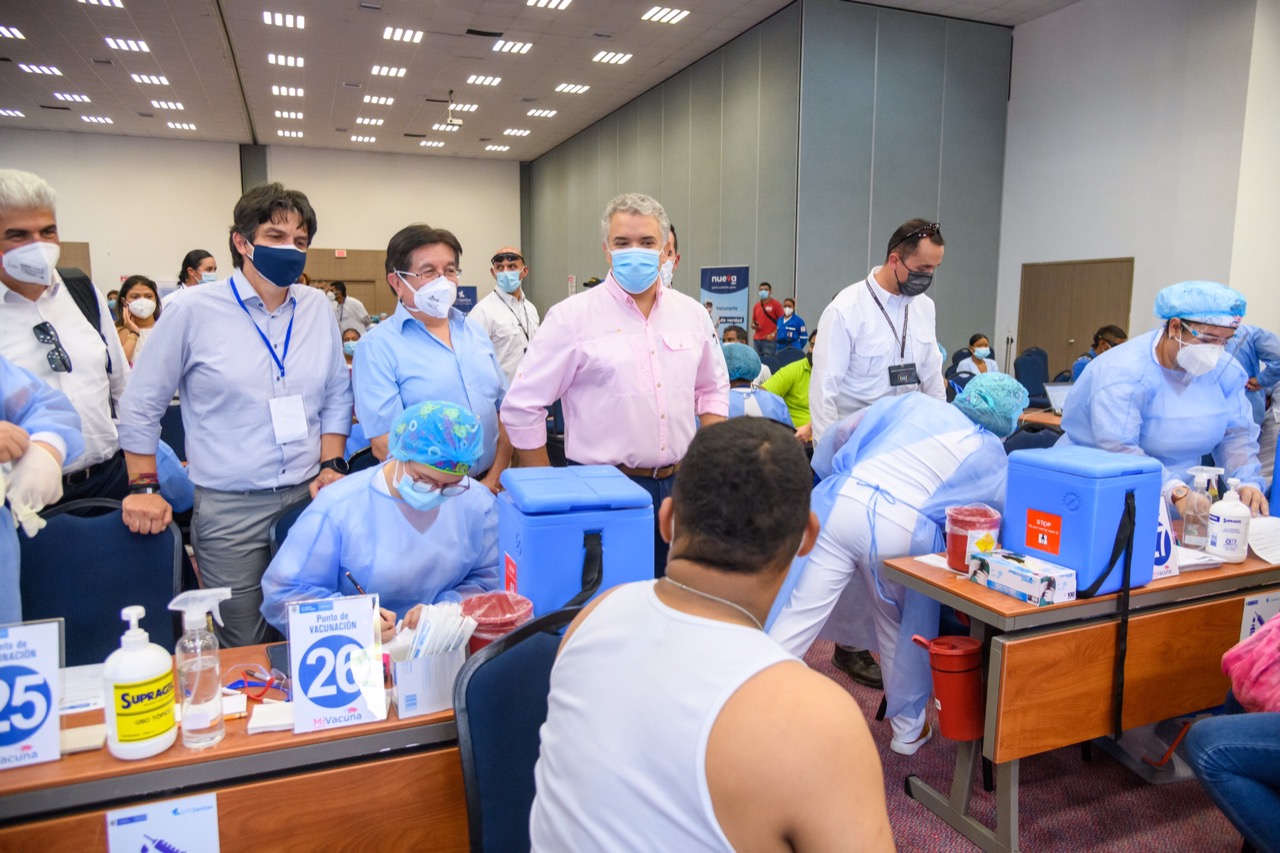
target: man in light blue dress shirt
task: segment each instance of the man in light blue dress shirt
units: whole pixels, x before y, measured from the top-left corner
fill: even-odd
[[[190,476],[195,488],[192,542],[204,586],[233,588],[233,597],[220,607],[225,625],[216,631],[225,646],[249,645],[266,641],[269,629],[261,616],[261,578],[269,562],[269,531],[272,519],[285,507],[309,497],[347,472],[343,446],[351,425],[352,394],[336,321],[322,291],[294,284],[306,263],[306,251],[316,232],[316,216],[304,194],[273,184],[248,190],[236,205],[230,240],[235,269],[231,279],[201,286],[170,305],[148,340],[148,351],[156,352],[134,371],[119,411],[119,431],[129,470],[130,494],[123,503],[124,521],[135,533],[159,533],[171,519],[171,508],[159,492],[155,454],[163,415],[175,390],[180,390]]]
[[[408,406],[424,400],[450,401],[473,411],[484,429],[484,451],[474,467],[475,477],[496,494],[499,474],[510,464],[511,445],[497,415],[508,383],[489,338],[481,326],[454,308],[462,249],[456,237],[449,231],[416,224],[402,229],[389,240],[386,259],[386,280],[400,301],[394,314],[371,330],[362,340],[352,365],[356,412],[378,460],[387,459],[388,432],[394,419]]]

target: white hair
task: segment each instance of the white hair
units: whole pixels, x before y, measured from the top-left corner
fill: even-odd
[[[639,193],[623,193],[610,201],[606,207],[601,222],[601,240],[607,244],[610,224],[614,215],[618,213],[630,213],[638,215],[655,217],[658,221],[661,233],[661,241],[664,246],[670,237],[671,231],[670,221],[661,203],[650,196]]]
[[[52,187],[40,177],[30,172],[11,169],[0,169],[0,212],[9,211],[47,209],[53,211],[56,206],[56,195]]]

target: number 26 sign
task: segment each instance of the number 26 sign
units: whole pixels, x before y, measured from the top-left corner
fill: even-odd
[[[288,607],[290,668],[294,676],[293,700],[295,734],[385,719],[387,715],[386,696],[383,681],[382,655],[378,621],[378,599],[375,594],[294,603]]]

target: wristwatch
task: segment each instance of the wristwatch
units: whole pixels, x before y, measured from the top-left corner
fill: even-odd
[[[319,466],[321,470],[329,469],[334,471],[339,474],[344,476],[348,474],[350,469],[347,460],[342,457],[336,457],[322,461]]]

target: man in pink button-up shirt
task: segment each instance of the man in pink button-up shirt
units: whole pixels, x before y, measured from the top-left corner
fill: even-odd
[[[668,217],[658,201],[641,194],[622,194],[609,203],[602,221],[603,247],[611,269],[602,285],[552,306],[529,347],[503,403],[500,416],[523,465],[547,465],[545,409],[559,398],[564,408],[567,459],[579,464],[614,464],[653,495],[655,510],[670,493],[675,471],[698,427],[726,419],[728,408],[728,375],[704,307],[686,295],[660,285],[660,264],[674,254]],[[667,547],[655,530],[655,576],[661,576],[665,569]]]

